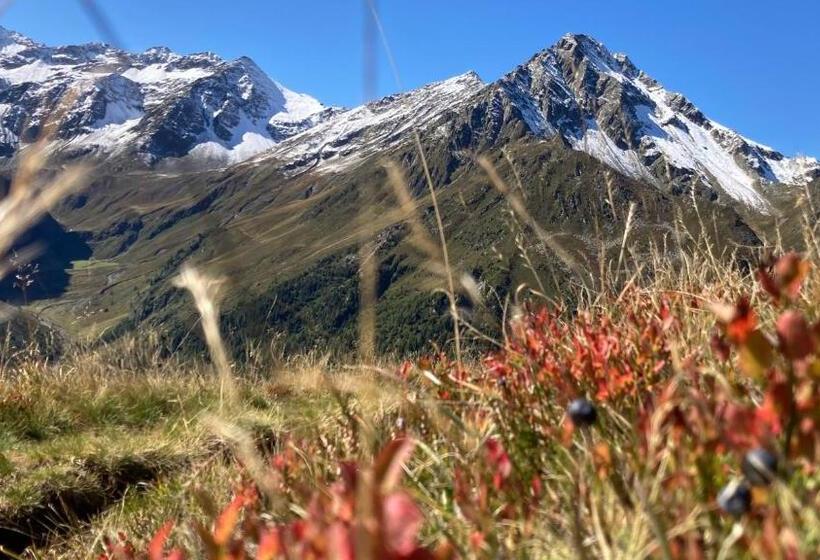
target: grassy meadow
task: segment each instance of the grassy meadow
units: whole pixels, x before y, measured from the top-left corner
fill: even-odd
[[[56,362],[23,355],[3,364],[0,389],[0,477],[0,538],[9,557],[52,558],[156,558],[175,557],[267,558],[375,557],[668,558],[813,558],[820,545],[817,455],[818,307],[820,285],[813,251],[808,258],[785,257],[762,272],[764,281],[732,264],[704,263],[704,253],[673,267],[656,262],[652,277],[632,276],[620,290],[585,295],[578,311],[557,309],[536,300],[509,307],[509,326],[495,351],[483,356],[466,350],[460,362],[452,351],[435,352],[407,361],[374,365],[329,363],[318,355],[287,359],[259,354],[254,362],[222,365],[218,346],[212,363],[164,355],[149,336],[124,339],[112,345],[70,349]],[[726,506],[717,501],[723,488],[744,477],[745,453],[761,446],[777,456],[777,470]],[[567,405],[580,396],[595,404],[596,418],[568,418]]]
[[[603,256],[593,281],[566,284],[567,307],[533,287],[515,292],[504,302],[498,335],[479,332],[461,312],[459,294],[482,296],[450,263],[442,217],[429,181],[436,227],[421,224],[395,167],[388,170],[416,243],[449,304],[450,342],[413,356],[375,357],[372,330],[362,320],[359,360],[331,360],[323,352],[285,357],[272,341],[262,340],[239,361],[219,328],[219,282],[202,271],[183,267],[176,286],[189,292],[208,351],[196,357],[168,352],[153,334],[138,331],[110,342],[66,343],[59,353],[39,352],[34,339],[13,351],[6,345],[0,365],[0,543],[9,558],[211,559],[338,558],[665,558],[816,558],[820,545],[820,402],[820,278],[815,224],[806,217],[801,253],[761,249],[751,262],[739,253],[718,253],[705,235],[670,256],[656,247],[638,251],[629,243],[633,211],[621,216],[622,244]],[[73,168],[41,185],[35,181],[37,150],[21,163],[22,185],[0,202],[0,253],[5,253],[14,237],[82,178]],[[578,264],[562,245],[543,231],[487,161],[480,161],[524,233],[539,241],[573,272]],[[362,267],[362,291],[373,280]]]

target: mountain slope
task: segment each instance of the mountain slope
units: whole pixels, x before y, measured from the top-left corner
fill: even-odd
[[[165,158],[190,155],[214,163],[225,164],[243,160],[316,123],[334,112],[309,96],[293,92],[274,82],[248,58],[226,61],[210,53],[182,56],[163,48],[154,48],[138,54],[132,54],[101,44],[93,44],[52,48],[41,45],[19,34],[0,28],[0,154],[10,156],[21,146],[36,140],[48,121],[56,121],[58,148],[62,153],[76,156],[102,152],[105,156],[124,151],[136,151],[150,164]]]
[[[525,283],[562,300],[570,281],[594,288],[608,260],[619,258],[626,216],[634,211],[627,258],[640,259],[659,251],[674,261],[682,248],[709,239],[717,251],[737,251],[748,259],[749,249],[769,237],[768,225],[794,214],[794,192],[808,181],[810,193],[817,189],[818,162],[785,158],[710,121],[680,95],[668,93],[628,62],[585,36],[568,36],[495,82],[486,84],[470,73],[348,110],[308,108],[305,120],[284,94],[286,113],[266,119],[276,94],[249,61],[216,62],[210,54],[179,57],[159,48],[136,56],[121,71],[106,74],[107,88],[130,100],[134,83],[143,97],[138,125],[94,153],[97,168],[90,186],[55,209],[53,218],[90,248],[91,258],[70,265],[64,294],[37,303],[43,315],[84,334],[116,336],[134,329],[157,328],[165,333],[173,347],[193,343],[196,320],[189,302],[169,281],[187,260],[230,278],[223,325],[237,339],[282,336],[290,349],[322,348],[349,351],[355,344],[358,307],[358,247],[366,236],[376,240],[379,265],[379,347],[383,350],[411,350],[448,335],[447,307],[435,269],[414,247],[410,231],[387,184],[384,161],[399,163],[418,204],[421,223],[434,232],[435,220],[414,132],[418,135],[441,206],[454,270],[475,277],[486,300],[468,313],[491,332],[504,300]],[[488,156],[506,182],[520,190],[532,216],[560,249],[560,254],[543,243],[528,225],[512,219],[508,204],[476,163],[476,155]],[[259,108],[271,146],[233,165],[221,150],[238,151],[218,135],[262,134],[240,117]],[[56,145],[59,154],[77,154],[88,138],[81,134]],[[100,68],[99,47],[85,47],[74,57],[92,59],[90,69]],[[132,149],[144,154],[151,165],[122,168]],[[122,109],[115,120],[136,120],[126,103],[105,103]],[[237,107],[238,114],[208,109],[217,106]],[[240,104],[242,83],[253,91]]]
[[[456,111],[486,86],[477,75],[471,72],[444,81],[431,84],[410,92],[388,96],[380,100],[343,112],[291,138],[272,149],[260,155],[254,163],[276,161],[280,167],[301,172],[315,168],[323,172],[332,171],[341,171],[366,160],[376,152],[395,147],[406,141],[413,129],[426,129],[449,112]]]
[[[709,187],[722,190],[734,199],[759,208],[766,208],[765,187],[775,183],[804,184],[820,175],[820,166],[814,158],[787,158],[772,149],[751,141],[708,118],[682,95],[666,91],[660,84],[634,66],[625,55],[613,55],[603,45],[584,35],[566,35],[554,46],[540,53],[500,81],[498,85],[499,93],[517,108],[533,133],[543,136],[559,133],[576,149],[583,151],[627,175],[662,182],[702,180]]]
[[[470,107],[472,114],[464,132],[466,147],[491,145],[503,127],[523,124],[527,133],[539,138],[561,137],[574,149],[585,152],[625,175],[661,186],[674,184],[680,188],[700,186],[762,211],[768,210],[767,189],[776,184],[803,185],[820,176],[820,162],[808,157],[789,158],[772,149],[752,141],[708,118],[681,94],[672,93],[637,68],[623,55],[610,53],[603,45],[584,35],[568,35],[494,83],[483,85],[473,73],[342,113],[259,156],[263,161],[276,159],[288,167],[333,170],[352,165],[374,151],[398,143],[400,133],[412,125],[422,129],[443,113],[442,108],[452,111]],[[447,93],[443,105],[438,95]],[[470,128],[477,128],[478,139]]]

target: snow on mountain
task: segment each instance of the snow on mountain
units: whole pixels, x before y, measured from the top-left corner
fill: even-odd
[[[773,183],[803,184],[820,175],[820,164],[813,157],[788,158],[772,149],[751,141],[708,118],[682,95],[670,92],[634,66],[625,55],[611,53],[600,43],[584,35],[566,35],[554,46],[539,53],[528,62],[501,79],[497,84],[504,101],[515,107],[532,132],[545,138],[559,133],[574,148],[590,155],[629,176],[657,182],[689,182],[700,180],[713,189],[720,189],[734,199],[761,209],[766,207],[763,189]]]
[[[202,154],[221,163],[230,163],[250,157],[315,124],[332,112],[310,96],[293,92],[273,81],[249,58],[226,61],[211,53],[180,55],[160,46],[135,55],[101,44],[58,47],[46,47],[17,33],[0,28],[0,154],[7,156],[39,136],[46,122],[57,121],[57,136],[62,142],[61,146],[79,154],[99,150],[109,153],[136,148],[150,163],[163,158]]]
[[[135,149],[149,163],[183,158],[198,164],[228,165],[252,158],[255,164],[273,161],[289,173],[314,170],[322,172],[344,170],[376,153],[410,140],[413,128],[425,135],[454,135],[454,150],[467,138],[482,136],[471,148],[491,146],[507,137],[499,133],[508,125],[539,138],[561,137],[570,147],[586,153],[629,176],[663,186],[673,184],[686,187],[698,184],[765,211],[766,189],[773,184],[802,185],[820,175],[820,163],[812,157],[788,158],[709,119],[684,96],[669,91],[637,68],[625,55],[610,53],[604,45],[585,35],[568,35],[494,83],[485,84],[472,72],[348,110],[326,107],[308,95],[296,93],[271,80],[252,60],[244,57],[228,62],[211,53],[181,55],[159,46],[134,55],[102,44],[49,48],[19,34],[0,28],[0,156],[7,156],[39,137],[46,123],[56,119],[59,147],[74,155],[101,151],[108,154]]]
[[[414,128],[425,134],[446,132],[457,114],[461,113],[460,134],[484,136],[472,149],[504,140],[500,131],[509,124],[523,123],[530,134],[542,138],[562,137],[571,148],[587,153],[625,175],[662,186],[672,184],[688,186],[698,183],[757,209],[766,210],[765,188],[773,184],[801,185],[820,175],[820,163],[811,157],[788,158],[772,149],[751,141],[708,118],[682,95],[665,90],[660,84],[635,67],[625,55],[611,53],[600,43],[584,35],[566,35],[555,45],[543,51],[496,82],[486,85],[471,73],[339,113],[257,157],[256,161],[278,160],[290,172],[309,170],[338,171],[359,163],[376,152],[410,140],[408,132]]]
[[[405,93],[391,95],[376,101],[339,113],[319,124],[285,141],[258,157],[258,161],[276,159],[289,169],[316,169],[323,172],[347,169],[377,152],[396,146],[409,140],[412,129],[421,130],[427,128],[447,112],[455,110],[467,100],[485,87],[479,76],[471,72]]]

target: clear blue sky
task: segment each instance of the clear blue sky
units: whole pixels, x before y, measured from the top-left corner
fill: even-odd
[[[763,1],[759,0],[541,0],[379,0],[380,12],[406,89],[474,69],[486,80],[494,80],[568,32],[583,32],[600,39],[613,51],[625,52],[640,67],[671,89],[683,92],[713,118],[755,140],[790,154],[800,152],[820,158],[820,0]],[[309,93],[327,104],[353,106],[362,99],[363,0],[97,0],[127,49],[138,50],[162,44],[182,53],[211,50],[227,58],[249,55],[276,80],[293,89]],[[1,24],[49,44],[77,43],[101,39],[77,0],[16,0],[0,19]],[[384,54],[380,52],[379,95],[397,91]]]

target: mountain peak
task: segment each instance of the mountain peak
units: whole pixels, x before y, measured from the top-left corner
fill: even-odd
[[[456,77],[457,79],[477,81],[484,83],[480,76],[475,70],[470,70]]]
[[[569,33],[562,36],[552,48],[558,51],[564,51],[571,52],[578,56],[598,58],[609,61],[614,59],[613,55],[603,43],[588,35],[576,33]]]
[[[23,49],[40,46],[39,44],[28,37],[22,34],[4,27],[0,26],[0,54],[15,54]]]
[[[2,26],[0,26],[0,40],[6,40],[8,39],[18,41],[30,41],[32,40],[20,33]]]
[[[587,48],[600,49],[605,49],[604,44],[591,36],[583,33],[574,33],[570,32],[563,35],[556,44],[557,47],[562,48],[562,47],[579,46]]]
[[[563,58],[570,58],[576,67],[586,62],[601,71],[611,73],[625,73],[631,75],[636,75],[640,72],[632,63],[626,55],[619,53],[613,53],[606,47],[604,43],[586,34],[570,33],[564,35],[550,50]]]
[[[537,54],[528,62],[501,79],[498,84],[509,103],[517,109],[517,115],[536,136],[562,136],[573,148],[587,153],[626,175],[660,184],[701,184],[716,195],[721,192],[734,199],[763,210],[767,207],[763,186],[771,184],[803,184],[820,174],[820,164],[814,159],[794,160],[764,147],[709,119],[686,98],[668,91],[659,83],[636,67],[625,54],[614,54],[602,43],[586,34],[566,34],[553,46]]]
[[[462,74],[437,82],[431,84],[425,87],[450,88],[470,90],[484,85],[483,81],[475,71],[470,70]]]
[[[248,56],[228,61],[211,52],[181,55],[164,46],[150,48],[140,53],[132,53],[95,43],[54,47],[40,45],[11,30],[0,28],[0,91],[5,95],[4,102],[15,109],[0,116],[0,155],[10,155],[38,135],[37,123],[49,116],[65,91],[72,91],[76,97],[61,119],[58,136],[80,152],[110,155],[123,150],[135,150],[151,163],[169,157],[182,157],[204,151],[220,164],[250,157],[315,123],[325,108],[315,99],[280,87]],[[10,89],[25,84],[24,88]]]

